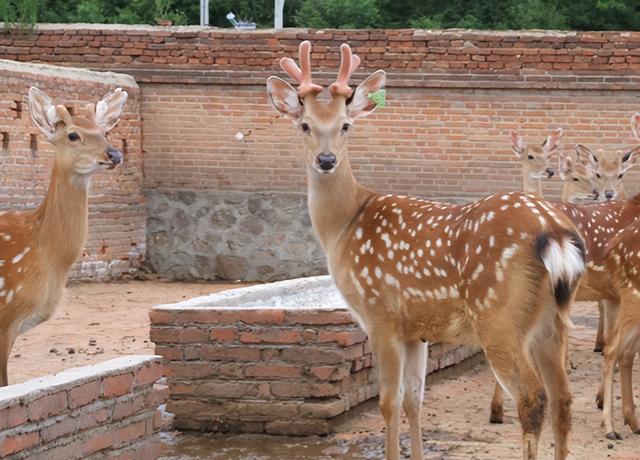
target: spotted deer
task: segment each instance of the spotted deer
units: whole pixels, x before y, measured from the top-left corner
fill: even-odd
[[[636,221],[628,226],[608,243],[603,266],[609,282],[601,285],[600,293],[610,301],[608,308],[613,311],[610,316],[613,323],[611,330],[607,337],[603,370],[603,379],[599,395],[602,400],[603,420],[606,437],[614,440],[623,438],[614,430],[613,419],[613,377],[615,365],[619,363],[622,399],[622,410],[624,422],[636,434],[640,434],[640,424],[635,414],[635,407],[633,397],[632,372],[634,357],[640,350],[640,221]]]
[[[360,61],[347,44],[341,46],[341,64],[337,79],[329,88],[330,101],[318,96],[324,89],[311,81],[310,42],[302,42],[299,49],[300,67],[290,58],[283,58],[280,65],[298,85],[297,90],[283,79],[272,75],[266,83],[271,104],[282,114],[292,119],[300,133],[307,174],[309,211],[313,227],[325,254],[330,274],[371,341],[379,371],[380,409],[386,425],[386,460],[399,460],[399,413],[402,404],[409,421],[412,460],[423,460],[420,413],[423,400],[428,341],[481,346],[498,380],[516,400],[523,432],[524,458],[535,459],[547,400],[550,404],[555,441],[555,459],[563,459],[567,456],[571,398],[563,363],[556,350],[566,339],[567,309],[584,268],[584,251],[582,241],[568,218],[538,196],[519,193],[493,195],[473,203],[454,205],[401,195],[376,193],[358,183],[352,172],[346,146],[354,121],[375,111],[386,77],[382,70],[371,73],[354,91],[347,82]]]
[[[563,135],[563,130],[559,128],[550,133],[540,146],[536,145],[526,144],[521,134],[514,132],[511,133],[512,152],[522,161],[523,187],[524,193],[535,193],[542,194],[542,180],[550,178],[554,176],[555,172],[550,166],[550,157],[555,150],[559,147],[561,139]]]
[[[600,188],[603,182],[597,182],[595,162],[583,164],[579,167],[575,163],[568,162],[576,168],[569,171],[561,164],[559,176],[564,177],[563,199],[567,193],[581,194],[579,199],[553,203],[554,207],[569,218],[578,229],[585,243],[586,248],[587,270],[581,281],[575,297],[576,301],[595,301],[599,303],[600,317],[596,350],[602,346],[605,324],[610,328],[615,323],[616,305],[611,305],[611,300],[604,295],[611,280],[606,268],[606,248],[610,240],[623,231],[640,219],[640,194],[628,199],[599,202],[605,194]],[[490,421],[494,423],[503,423],[503,399],[501,386],[496,385],[491,405]],[[628,159],[619,163],[620,167],[617,176],[621,181],[623,173],[632,166],[640,152],[636,148],[620,156]],[[636,113],[631,120],[632,131],[640,142],[640,113]],[[590,189],[597,203],[587,204],[586,198]],[[597,404],[602,409],[602,386],[596,397]],[[575,181],[575,178],[582,178],[583,172],[585,181]],[[614,188],[618,194],[621,189],[619,184]],[[572,182],[572,187],[566,187],[568,181]]]
[[[111,147],[104,135],[118,123],[128,95],[120,88],[109,93],[96,104],[87,104],[83,115],[72,116],[64,105],[55,105],[50,97],[33,86],[29,91],[28,104],[33,122],[55,147],[55,158],[47,192],[40,206],[33,210],[0,212],[0,386],[8,385],[7,365],[11,349],[17,336],[50,318],[59,302],[72,265],[80,255],[87,237],[88,193],[91,176],[102,170],[115,168],[122,160],[121,152]]]

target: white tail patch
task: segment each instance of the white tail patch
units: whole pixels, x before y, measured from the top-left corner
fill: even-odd
[[[585,263],[579,248],[574,245],[568,237],[564,237],[561,243],[553,239],[550,240],[549,244],[541,258],[549,274],[553,287],[561,280],[567,281],[572,286],[585,271]]]

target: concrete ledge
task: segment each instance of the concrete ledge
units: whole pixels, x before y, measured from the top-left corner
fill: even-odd
[[[155,307],[151,311],[151,339],[156,343],[156,352],[163,356],[167,371],[170,396],[167,409],[175,415],[174,424],[176,428],[220,432],[246,432],[291,435],[314,435],[330,433],[337,417],[378,394],[377,377],[372,351],[366,335],[349,312],[346,305],[329,276],[320,276],[285,281],[239,289]],[[454,365],[478,352],[474,349],[435,344],[431,348],[428,373]]]

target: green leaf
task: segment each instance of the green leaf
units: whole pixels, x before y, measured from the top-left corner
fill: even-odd
[[[382,108],[386,106],[386,93],[385,89],[381,89],[373,93],[368,93],[368,98],[375,102],[378,107]]]

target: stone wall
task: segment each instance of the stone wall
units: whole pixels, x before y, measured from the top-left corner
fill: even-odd
[[[326,273],[324,256],[312,232],[306,204],[306,197],[302,194],[258,192],[186,191],[169,191],[149,188],[146,193],[146,204],[148,212],[148,263],[155,272],[166,274],[175,278],[213,279],[217,278],[262,280],[267,281]]]
[[[70,369],[55,375],[32,380],[0,389],[0,458],[8,460],[27,459],[34,460],[101,460],[106,458],[140,460],[155,460],[161,454],[161,446],[158,439],[158,431],[167,425],[158,407],[166,401],[167,387],[159,383],[163,373],[159,358],[155,356],[132,356],[114,359],[97,365]]]
[[[7,61],[0,61],[0,133],[3,143],[0,153],[0,210],[10,208],[35,208],[46,194],[54,153],[53,146],[32,122],[28,109],[27,95],[30,86],[37,86],[48,94],[58,103],[63,104],[76,113],[80,113],[87,102],[96,102],[108,91],[120,85],[128,92],[129,96],[123,117],[109,138],[113,146],[124,151],[124,163],[114,170],[101,172],[92,179],[89,198],[89,236],[82,255],[72,269],[72,277],[76,279],[103,279],[117,277],[141,266],[146,249],[145,211],[142,199],[142,123],[140,111],[140,90],[134,79],[127,75]]]
[[[384,193],[394,192],[450,201],[465,201],[488,194],[521,189],[520,165],[510,149],[510,131],[521,130],[527,142],[542,142],[550,130],[560,126],[565,130],[562,152],[572,152],[577,143],[604,149],[629,149],[637,145],[629,129],[629,117],[639,109],[640,32],[574,32],[438,30],[310,30],[302,29],[243,31],[195,27],[44,25],[31,37],[13,37],[0,32],[0,55],[9,58],[115,70],[133,75],[141,86],[141,106],[143,117],[145,186],[149,196],[163,196],[163,205],[177,208],[156,214],[155,201],[148,208],[150,226],[160,238],[148,237],[150,265],[162,273],[180,276],[230,276],[215,259],[231,260],[234,275],[246,273],[245,279],[276,279],[322,269],[322,264],[313,262],[320,248],[309,240],[312,230],[299,231],[267,262],[253,243],[237,244],[254,236],[236,226],[230,247],[215,242],[227,236],[196,237],[216,250],[194,265],[195,242],[187,244],[182,238],[164,238],[185,206],[174,193],[180,191],[196,194],[195,202],[203,202],[214,196],[222,203],[237,192],[257,193],[266,208],[274,204],[270,192],[286,193],[292,201],[305,193],[305,171],[298,132],[268,105],[264,84],[268,75],[283,75],[276,62],[283,56],[295,56],[299,41],[309,38],[313,43],[314,78],[325,85],[334,77],[339,59],[338,45],[346,40],[364,60],[352,81],[359,82],[371,71],[382,67],[388,74],[388,106],[357,122],[351,135],[350,154],[356,176],[364,185]],[[559,198],[560,182],[557,177],[544,184],[545,193],[552,198]],[[632,170],[626,177],[629,193],[640,189],[640,173]],[[267,269],[243,268],[244,261],[257,255]],[[298,247],[312,244],[298,264],[287,262],[300,257]],[[289,224],[289,212],[283,212],[276,228]],[[264,229],[276,239],[281,237],[268,226]],[[232,213],[243,216],[243,203]],[[186,265],[199,267],[187,274]],[[312,271],[298,271],[302,264]],[[270,239],[264,232],[258,240]],[[278,269],[281,258],[287,261]]]
[[[369,342],[365,334],[355,321],[329,278],[325,276],[293,280],[238,289],[169,305],[156,306],[151,312],[151,340],[156,344],[156,353],[163,357],[167,372],[170,396],[167,409],[175,414],[174,425],[180,429],[221,432],[244,432],[295,435],[319,435],[331,432],[336,417],[378,394],[377,378]],[[430,347],[428,372],[433,372],[459,363],[478,351],[470,348],[436,344]]]

